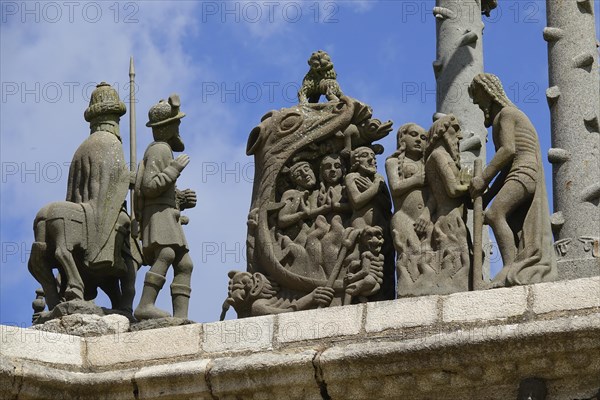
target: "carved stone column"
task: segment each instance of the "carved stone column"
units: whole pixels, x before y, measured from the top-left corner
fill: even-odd
[[[475,159],[479,158],[486,162],[486,154],[485,147],[487,131],[484,125],[484,115],[472,101],[468,94],[468,88],[474,77],[478,74],[484,72],[483,63],[483,45],[482,38],[484,25],[481,17],[482,7],[479,0],[436,0],[436,6],[433,11],[437,21],[437,57],[433,64],[437,85],[437,112],[444,114],[452,113],[457,116],[460,122],[464,137],[460,145],[462,165],[472,167]],[[483,269],[487,281],[489,274],[489,256],[491,248],[488,229],[484,228],[483,233],[483,247],[486,252]],[[472,233],[472,212],[470,211],[467,225]]]
[[[598,63],[597,41],[595,31],[594,0],[567,0],[563,1],[547,0],[547,15],[548,25],[544,30],[543,36],[548,43],[550,88],[546,91],[551,114],[552,146],[547,157],[553,166],[553,188],[554,212],[552,219],[560,278],[567,279],[591,276],[600,274],[600,251],[599,247],[600,227],[600,128],[600,85]]]

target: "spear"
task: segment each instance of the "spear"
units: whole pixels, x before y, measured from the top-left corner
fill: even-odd
[[[129,107],[130,111],[129,115],[130,131],[130,172],[135,173],[137,165],[136,154],[136,131],[135,108],[135,76],[133,55],[130,57],[129,78],[130,94],[129,98],[130,102]],[[134,189],[130,188],[130,215],[134,217]]]

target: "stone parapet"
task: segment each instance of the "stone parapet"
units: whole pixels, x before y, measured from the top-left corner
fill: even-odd
[[[1,325],[0,398],[17,399],[372,399],[515,399],[520,381],[533,376],[547,381],[549,400],[591,399],[600,389],[600,277],[545,284],[398,300],[204,324],[198,324],[85,338]]]

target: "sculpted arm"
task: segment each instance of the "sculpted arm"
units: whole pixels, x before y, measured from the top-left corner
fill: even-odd
[[[356,173],[351,173],[346,176],[345,181],[348,193],[349,200],[354,210],[358,210],[364,207],[376,196],[379,189],[380,179],[378,176],[363,193],[358,189],[356,181],[359,179],[368,180]]]
[[[170,150],[164,146],[154,145],[149,148],[144,159],[145,165],[144,175],[141,189],[145,197],[158,197],[171,185],[175,183],[180,174],[180,172],[173,161]]]
[[[356,260],[352,262],[348,268],[349,272],[345,275],[344,280],[346,284],[356,282],[364,278],[369,275],[370,269],[370,262],[367,258],[363,256],[362,260]]]
[[[385,166],[391,193],[393,197],[400,197],[409,192],[415,189],[423,186],[420,174],[415,174],[409,178],[404,178],[400,176],[398,169],[398,159],[395,157],[391,157],[386,160]]]
[[[496,175],[512,162],[516,154],[515,143],[515,134],[516,120],[517,116],[510,109],[506,108],[501,113],[497,125],[494,125],[494,134],[495,146],[497,150],[489,164],[484,169],[482,177],[487,187]]]
[[[332,205],[332,211],[338,213],[342,213],[347,214],[352,212],[352,208],[350,204],[345,202],[337,202]]]
[[[281,201],[285,203],[284,207],[279,211],[278,218],[278,226],[283,229],[287,228],[296,224],[307,217],[307,212],[300,206],[303,200],[301,196],[297,196],[289,191],[284,193]]]
[[[289,304],[278,307],[276,305],[272,305],[270,299],[260,299],[254,302],[252,306],[252,315],[255,316],[275,314],[312,309],[320,306],[328,306],[331,302],[335,294],[334,289],[327,287],[318,287],[310,293],[294,301]]]
[[[455,162],[447,157],[443,157],[440,153],[434,152],[430,156],[433,162],[437,173],[438,181],[429,182],[433,185],[443,185],[447,195],[451,198],[457,198],[462,196],[468,192],[469,185],[461,184],[458,176],[455,176],[453,169],[453,163]]]

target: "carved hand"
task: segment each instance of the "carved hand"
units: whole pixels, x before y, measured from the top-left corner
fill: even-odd
[[[471,197],[473,199],[479,196],[485,191],[486,187],[485,181],[481,177],[477,176],[472,179],[471,182],[469,189]]]
[[[465,185],[469,185],[473,178],[473,175],[470,168],[462,168],[459,173],[459,177],[460,183]]]
[[[260,295],[260,298],[267,299],[269,299],[275,296],[279,290],[279,286],[278,286],[267,280]]]
[[[431,222],[421,217],[415,221],[414,226],[415,231],[419,237],[424,236],[427,232],[427,230]]]
[[[357,177],[355,182],[358,189],[362,192],[363,192],[369,188],[373,183],[368,178],[360,176],[361,177]]]
[[[312,293],[312,298],[313,302],[320,306],[325,307],[329,306],[334,296],[335,292],[333,288],[327,287],[317,287]]]
[[[326,209],[332,209],[334,206],[333,193],[334,192],[330,189],[327,194],[325,201]]]
[[[299,203],[300,211],[301,211],[307,215],[307,216],[310,215],[310,205],[308,204],[308,200],[309,192],[305,190],[304,195],[300,200],[299,198]]]
[[[171,161],[170,165],[172,166],[180,172],[189,164],[190,160],[189,156],[186,154],[181,154],[175,159]]]
[[[416,172],[414,176],[417,181],[417,184],[421,186],[424,186],[426,182],[426,176],[424,168],[420,168],[418,172]]]
[[[196,192],[190,189],[187,189],[183,191],[184,197],[184,204],[183,204],[186,209],[195,207],[197,203],[197,197]]]

